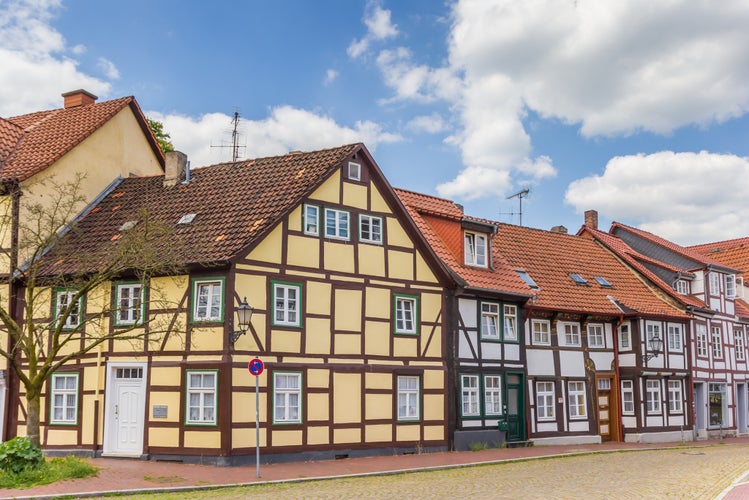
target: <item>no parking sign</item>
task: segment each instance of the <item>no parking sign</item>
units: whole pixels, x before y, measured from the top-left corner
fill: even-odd
[[[264,364],[262,360],[258,358],[253,358],[248,364],[248,369],[251,375],[258,377],[264,370]]]

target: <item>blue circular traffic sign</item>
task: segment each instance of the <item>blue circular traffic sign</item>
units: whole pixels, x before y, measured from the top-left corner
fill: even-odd
[[[248,364],[248,369],[250,373],[254,376],[259,376],[264,370],[264,364],[262,360],[258,358],[253,358]]]

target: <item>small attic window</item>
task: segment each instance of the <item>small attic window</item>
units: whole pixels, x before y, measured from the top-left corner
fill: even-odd
[[[587,284],[587,281],[580,275],[576,273],[570,273],[569,275],[573,280],[576,284]]]
[[[119,230],[120,232],[129,230],[136,226],[139,222],[136,220],[132,220],[124,223],[120,226]]]
[[[350,180],[361,181],[361,164],[354,162],[348,162],[348,172],[347,176]]]
[[[182,216],[178,222],[177,224],[189,224],[195,219],[196,215],[197,214],[193,213],[191,214],[187,214]]]
[[[525,283],[533,289],[539,289],[539,287],[535,281],[531,278],[529,274],[525,271],[520,270],[516,270],[517,273]]]
[[[613,285],[606,279],[604,277],[596,276],[594,278],[599,285],[603,287],[612,287]]]

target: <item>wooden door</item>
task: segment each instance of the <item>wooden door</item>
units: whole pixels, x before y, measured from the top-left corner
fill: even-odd
[[[612,440],[612,433],[616,433],[616,429],[613,427],[616,422],[616,417],[611,399],[612,394],[611,389],[611,377],[597,378],[597,394],[598,424],[599,434],[603,442]]]

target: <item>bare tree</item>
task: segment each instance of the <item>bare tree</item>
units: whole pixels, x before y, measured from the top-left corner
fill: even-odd
[[[112,340],[131,340],[141,351],[151,344],[162,342],[165,335],[179,335],[181,325],[165,315],[139,315],[133,322],[115,326],[112,322],[123,306],[112,296],[113,281],[126,279],[139,282],[144,292],[154,276],[179,276],[184,248],[171,227],[158,221],[143,209],[131,220],[116,229],[115,234],[105,242],[89,229],[81,230],[77,219],[86,205],[81,193],[82,175],[66,182],[47,181],[45,186],[34,186],[19,206],[17,243],[6,261],[20,263],[11,273],[5,288],[7,296],[0,297],[0,332],[7,334],[8,341],[0,347],[0,353],[25,389],[27,435],[33,443],[40,446],[40,402],[44,385],[52,375],[67,363]],[[168,297],[152,288],[147,295],[151,310],[168,310]],[[11,203],[5,203],[6,212],[0,215],[0,227],[7,231],[12,223]],[[91,239],[97,237],[99,241],[91,246]],[[7,233],[2,240],[9,241]]]

